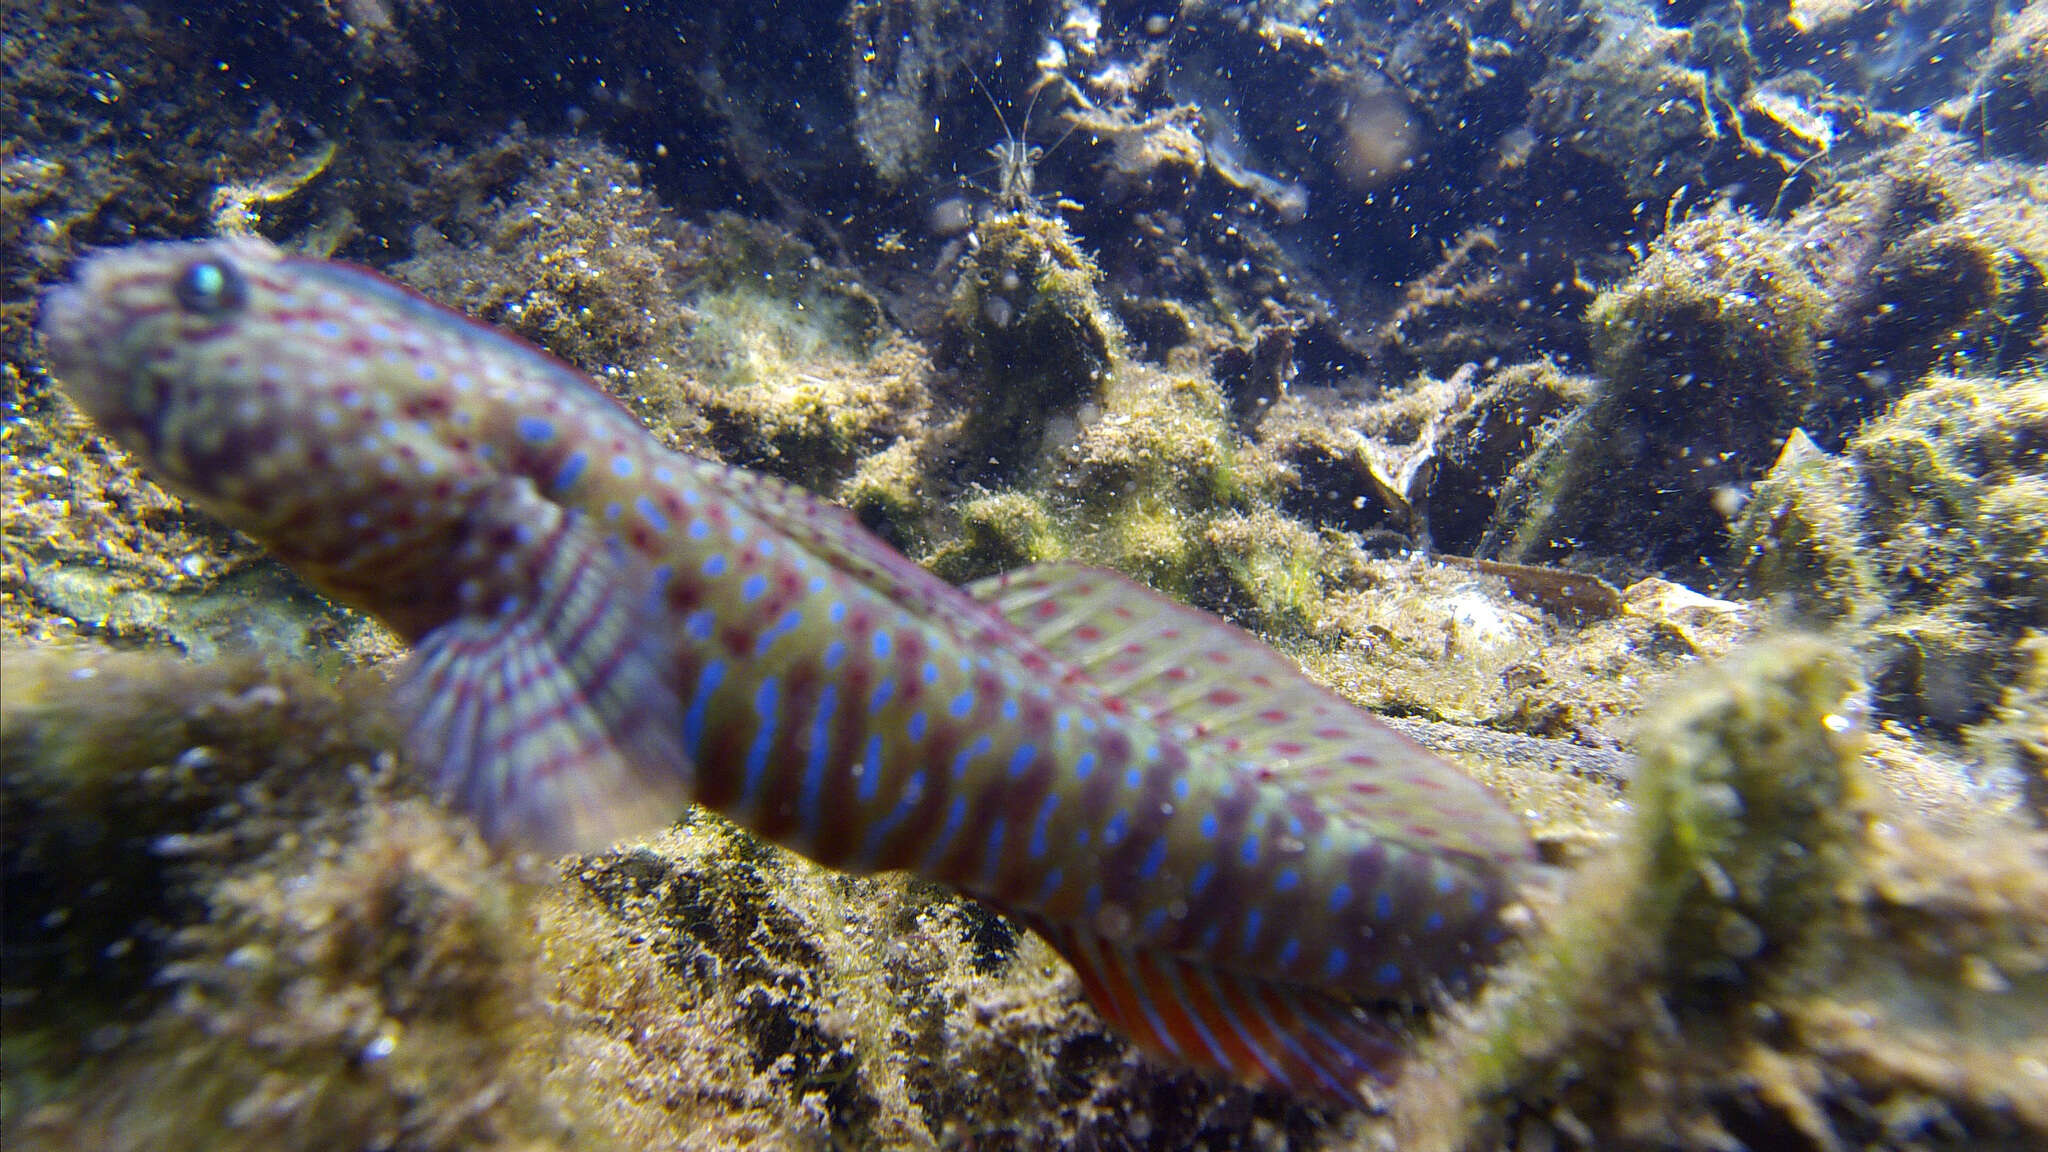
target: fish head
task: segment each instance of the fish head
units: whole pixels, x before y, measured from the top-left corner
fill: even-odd
[[[145,244],[96,252],[82,261],[71,281],[43,295],[39,326],[49,365],[66,393],[156,480],[265,544],[333,590],[320,568],[363,551],[362,525],[376,524],[382,532],[368,543],[389,556],[456,533],[467,510],[458,497],[488,482],[484,465],[451,426],[456,413],[443,368],[406,342],[408,300],[395,285],[374,294],[355,290],[354,280],[316,278],[306,270],[324,263],[291,257],[260,237],[225,237],[210,240]]]
[[[113,442],[135,455],[152,475],[240,528],[262,534],[281,519],[298,515],[337,478],[321,474],[328,454],[314,449],[323,428],[339,422],[337,399],[350,385],[334,362],[308,364],[310,342],[301,342],[294,318],[307,315],[296,278],[281,273],[284,253],[257,237],[230,237],[204,241],[143,244],[93,253],[82,262],[71,281],[44,294],[38,323],[49,365],[65,391]]]

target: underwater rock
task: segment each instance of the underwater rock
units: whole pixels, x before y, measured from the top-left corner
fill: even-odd
[[[852,274],[828,264],[809,246],[777,228],[723,213],[712,218],[703,240],[689,258],[684,296],[690,311],[686,363],[701,367],[679,400],[697,410],[705,424],[705,436],[722,460],[770,472],[817,490],[830,491],[872,457],[901,443],[913,456],[924,440],[931,401],[924,383],[930,367],[922,352],[889,328],[879,303]],[[871,483],[886,468],[867,472]]]
[[[2042,130],[2048,123],[2048,4],[2035,0],[2014,17],[1990,47],[1971,86],[1973,105],[1963,124],[1976,124],[1983,132],[1987,143],[2003,154],[2039,162],[2048,162],[2048,134]]]
[[[1099,397],[1123,336],[1095,289],[1101,273],[1061,220],[1027,208],[993,215],[975,226],[976,247],[961,270],[947,313],[948,358],[976,380],[962,448],[969,474],[996,477],[1012,475],[1039,451],[1051,419]]]
[[[1831,300],[1821,369],[1838,395],[1830,426],[1845,430],[1912,387],[1931,369],[1973,376],[2048,365],[2048,178],[2036,171],[1981,160],[1974,144],[1928,133],[1907,138],[1880,154],[1787,223]]]
[[[1764,482],[1758,485],[1735,530],[1733,558],[1749,590],[1787,595],[1797,607],[1820,618],[1860,620],[1870,629],[1877,706],[1887,714],[1950,731],[1984,721],[2024,663],[2022,644],[2048,621],[2048,570],[2041,542],[2048,537],[2048,467],[2040,445],[2048,430],[2048,381],[2036,376],[2019,379],[1935,377],[1863,427],[1839,456],[1826,455],[1802,437],[1794,439]]]
[[[2048,940],[2048,841],[2006,821],[1965,833],[1929,823],[1887,796],[1863,760],[1855,680],[1832,642],[1794,636],[1758,646],[1692,677],[1654,709],[1641,738],[1622,838],[1552,896],[1536,896],[1527,954],[1503,966],[1473,1009],[1432,1039],[1393,1112],[1404,1149],[1488,1149],[1516,1136],[1558,1147],[1923,1147],[2024,1146],[2048,1137]]]
[[[394,770],[393,733],[375,710],[352,703],[370,684],[336,685],[311,672],[263,671],[243,661],[196,664],[159,656],[62,657],[8,652],[0,738],[0,803],[9,832],[0,861],[6,892],[5,1126],[14,1147],[111,1149],[442,1148],[558,1146],[568,1134],[566,1085],[546,1075],[549,1037],[524,884]]]
[[[1325,1113],[1275,1093],[1255,1093],[1156,1067],[1110,1034],[1050,947],[956,897],[899,876],[856,878],[828,872],[703,814],[652,840],[566,863],[565,885],[533,866],[490,856],[472,830],[423,797],[390,753],[396,734],[363,699],[368,677],[336,686],[313,674],[143,655],[80,659],[8,653],[0,732],[0,869],[7,901],[3,1123],[11,1146],[29,1149],[556,1149],[839,1145],[933,1149],[967,1142],[1050,1147],[1148,1129],[1174,1145],[1246,1146],[1263,1130],[1307,1149],[1334,1138]]]
[[[515,131],[438,171],[425,198],[434,212],[414,233],[416,255],[392,268],[409,283],[531,337],[554,354],[583,367],[667,441],[829,491],[857,469],[864,458],[903,440],[921,444],[928,407],[923,354],[892,332],[875,297],[788,232],[724,212],[698,226],[683,224],[661,210],[638,168],[600,144]]]
[[[1971,160],[1960,143],[1938,135],[1910,137],[1872,157],[1862,171],[1779,225],[1724,206],[1665,232],[1630,278],[1596,299],[1587,317],[1602,384],[1593,404],[1555,427],[1516,468],[1481,547],[1508,560],[1534,560],[1575,551],[1700,581],[1717,577],[1727,520],[1797,428],[1822,449],[1836,449],[1876,412],[1939,370],[1968,375],[2037,371],[2048,348],[2048,226],[2036,177]]]
[[[1459,552],[1475,546],[1510,474],[1545,433],[1546,427],[1593,395],[1592,381],[1564,373],[1548,361],[1537,361],[1482,374],[1470,363],[1441,381],[1424,375],[1375,399],[1346,402],[1330,389],[1301,388],[1266,412],[1256,431],[1259,444],[1292,472],[1280,493],[1281,507],[1310,524],[1362,533],[1398,532],[1419,546]]]
[[[1462,552],[1476,548],[1515,469],[1546,439],[1551,429],[1598,393],[1595,380],[1565,371],[1558,363],[1544,359],[1509,365],[1481,375],[1469,405],[1452,416],[1443,428],[1429,490],[1429,524],[1432,541],[1439,549]]]
[[[1524,461],[1481,545],[1482,553],[1515,562],[1537,562],[1573,551],[1620,558],[1639,569],[1696,577],[1710,572],[1725,535],[1716,494],[1745,485],[1764,474],[1790,430],[1819,404],[1814,350],[1828,303],[1811,276],[1774,243],[1775,229],[1746,214],[1721,208],[1671,230],[1628,280],[1602,294],[1588,314],[1602,383],[1597,397]]]

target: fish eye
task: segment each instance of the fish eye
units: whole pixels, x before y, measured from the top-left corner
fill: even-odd
[[[174,291],[179,304],[188,312],[201,316],[220,317],[238,310],[246,303],[248,291],[244,277],[232,263],[218,259],[204,259],[192,263],[185,267],[176,280]]]

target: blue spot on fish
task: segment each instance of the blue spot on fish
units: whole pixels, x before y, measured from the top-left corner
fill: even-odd
[[[985,735],[977,738],[968,748],[963,750],[956,756],[951,771],[956,778],[964,774],[968,765],[975,759],[986,754],[992,747],[990,738]]]
[[[949,714],[956,718],[964,718],[972,711],[974,704],[974,694],[970,691],[964,691],[955,696],[949,706]]]
[[[1129,819],[1127,812],[1119,808],[1111,817],[1104,831],[1104,844],[1113,846],[1121,840],[1128,827]]]
[[[1282,893],[1289,892],[1298,886],[1300,878],[1298,872],[1291,868],[1280,870],[1275,879],[1275,890]]]
[[[824,668],[828,671],[836,670],[844,660],[847,654],[847,648],[844,642],[836,639],[827,643],[823,656]]]
[[[700,672],[692,698],[684,716],[684,730],[685,742],[693,759],[702,752],[707,712],[711,700],[725,677],[726,665],[722,660],[711,660]]]
[[[632,477],[636,469],[634,460],[630,457],[625,455],[614,455],[611,461],[611,470],[615,476],[623,479]]]
[[[1247,836],[1241,847],[1240,854],[1243,863],[1249,866],[1256,863],[1259,853],[1259,839],[1255,836]]]
[[[758,802],[766,777],[766,771],[780,715],[779,679],[771,676],[763,679],[756,690],[753,705],[757,721],[757,729],[746,756],[744,768],[744,799],[750,806]]]
[[[871,715],[877,713],[884,709],[893,697],[896,684],[894,677],[883,677],[876,685],[871,693],[868,710]]]
[[[1038,757],[1038,750],[1035,744],[1027,742],[1022,744],[1014,751],[1009,764],[1009,773],[1012,778],[1021,776]]]
[[[1142,879],[1149,880],[1156,878],[1163,865],[1166,855],[1166,842],[1163,837],[1154,839],[1139,867],[1139,874]]]
[[[698,610],[687,616],[685,624],[685,633],[688,638],[698,641],[705,641],[710,639],[713,633],[716,617],[711,610]]]
[[[956,794],[948,808],[947,815],[943,826],[932,846],[928,860],[934,863],[943,854],[964,823],[967,809],[967,797],[963,794]]]
[[[718,577],[723,575],[727,570],[729,562],[725,554],[717,553],[706,558],[703,563],[702,570],[707,577]]]
[[[520,439],[529,444],[541,445],[551,442],[556,434],[556,428],[552,421],[540,417],[524,416],[519,418],[516,424],[516,432]]]
[[[1213,862],[1204,862],[1198,868],[1191,882],[1191,895],[1199,897],[1214,879],[1217,873],[1217,869]]]
[[[817,710],[812,721],[807,750],[802,792],[802,820],[808,834],[815,838],[821,830],[823,816],[822,805],[826,774],[831,748],[831,723],[837,708],[837,685],[827,684],[821,688]]]
[[[1248,951],[1253,948],[1263,920],[1263,910],[1257,906],[1253,906],[1246,911],[1242,938],[1243,942],[1243,949]]]
[[[1085,781],[1092,773],[1097,763],[1097,756],[1092,752],[1085,752],[1076,759],[1074,771],[1077,779]]]
[[[927,726],[927,718],[924,712],[920,711],[913,714],[906,723],[906,731],[911,741],[916,742],[923,740]]]
[[[1060,797],[1057,792],[1049,792],[1042,802],[1034,827],[1032,838],[1030,842],[1030,853],[1033,859],[1042,859],[1048,851],[1047,835],[1050,818],[1059,803]]]
[[[1375,897],[1373,908],[1373,914],[1376,919],[1383,921],[1389,920],[1392,916],[1394,911],[1394,903],[1391,894],[1384,892],[1379,892]]]
[[[651,496],[642,495],[635,499],[635,508],[655,532],[665,534],[669,531],[671,525],[669,520],[660,510]]]
[[[886,659],[891,650],[891,638],[887,631],[877,630],[872,637],[872,650],[876,659]]]
[[[778,640],[794,631],[801,624],[801,611],[792,609],[785,612],[771,628],[764,632],[757,638],[754,651],[756,656],[764,655]]]
[[[1063,870],[1056,867],[1049,870],[1045,875],[1040,887],[1039,902],[1043,904],[1050,901],[1058,892],[1063,882]]]
[[[1348,884],[1340,883],[1330,891],[1328,908],[1333,913],[1340,911],[1351,901],[1352,891]]]
[[[1347,951],[1340,947],[1335,947],[1327,954],[1323,968],[1324,980],[1332,982],[1336,981],[1348,967],[1349,959]]]
[[[743,583],[741,591],[743,600],[750,603],[762,597],[766,592],[768,585],[767,577],[759,572],[749,576]]]
[[[558,469],[551,486],[557,490],[565,489],[575,484],[588,466],[588,454],[579,450],[566,457]]]
[[[883,741],[880,734],[871,734],[866,744],[861,768],[859,796],[862,803],[871,802],[878,793],[883,774],[882,769]]]
[[[1401,970],[1398,964],[1391,962],[1387,962],[1380,965],[1374,972],[1374,980],[1383,985],[1395,985],[1401,981]]]

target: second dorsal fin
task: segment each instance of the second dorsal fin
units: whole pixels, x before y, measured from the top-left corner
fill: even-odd
[[[1172,730],[1197,747],[1311,795],[1326,812],[1360,822],[1372,835],[1425,851],[1447,852],[1503,862],[1526,860],[1530,844],[1518,820],[1484,786],[1304,675],[1294,661],[1213,615],[1185,606],[1111,571],[1070,563],[1053,563],[1019,570],[970,585],[967,592],[994,608],[1046,652],[1085,675],[1097,690]]]

